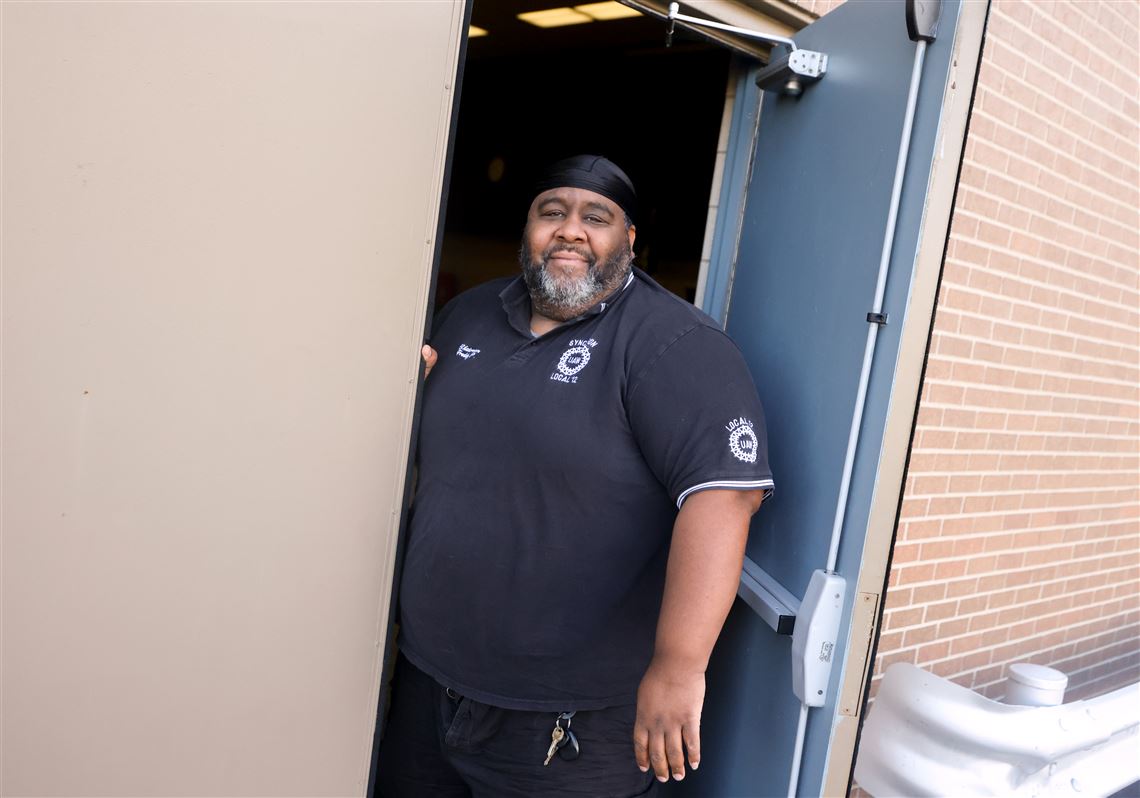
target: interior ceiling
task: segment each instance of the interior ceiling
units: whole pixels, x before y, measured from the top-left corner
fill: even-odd
[[[541,28],[518,19],[517,15],[521,13],[575,5],[575,0],[474,0],[471,23],[488,31],[488,35],[469,39],[468,58],[477,59],[489,57],[515,57],[526,54],[548,54],[562,51],[595,48],[624,51],[628,54],[665,52],[665,23],[661,20],[643,16],[549,28]],[[709,47],[704,40],[678,28],[673,41],[673,48]]]
[[[528,53],[548,53],[594,46],[623,49],[630,55],[635,51],[652,53],[664,50],[668,0],[624,0],[623,4],[641,11],[641,16],[544,29],[518,19],[520,13],[573,6],[583,0],[474,0],[472,24],[489,31],[489,36],[470,39],[468,57],[481,58],[488,54],[510,56]],[[700,17],[717,18],[724,22],[776,36],[790,36],[817,17],[790,0],[709,0],[707,5],[692,2],[682,4],[682,12]],[[762,39],[677,23],[672,46],[681,48],[713,44],[731,49],[766,63],[772,46]],[[496,41],[493,46],[487,42],[493,37]]]

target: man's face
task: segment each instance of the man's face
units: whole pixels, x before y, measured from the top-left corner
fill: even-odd
[[[562,321],[572,318],[613,290],[625,279],[630,267],[635,228],[626,226],[624,213],[618,205],[600,194],[588,190],[568,187],[549,190],[538,195],[531,205],[520,251],[520,264],[536,310],[549,318]]]

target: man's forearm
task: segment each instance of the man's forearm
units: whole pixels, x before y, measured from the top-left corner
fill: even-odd
[[[751,517],[759,506],[762,496],[762,491],[706,490],[690,496],[676,517],[668,562],[665,590],[658,623],[654,659],[671,666],[704,671],[713,647],[736,594]]]
[[[652,767],[659,781],[684,778],[686,761],[695,769],[700,762],[700,721],[705,689],[704,675],[711,652],[736,593],[751,514],[760,506],[761,491],[708,490],[691,495],[676,517],[668,562],[665,591],[658,621],[654,656],[640,684],[633,742],[636,762],[644,771]]]

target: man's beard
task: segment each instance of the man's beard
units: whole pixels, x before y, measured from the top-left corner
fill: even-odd
[[[532,258],[524,237],[524,242],[520,248],[519,259],[523,277],[529,291],[533,308],[541,314],[556,321],[566,321],[579,315],[597,301],[615,290],[627,277],[631,269],[632,253],[627,241],[600,263],[587,249],[578,249],[568,244],[554,245],[544,251],[538,260]],[[585,273],[578,277],[558,276],[551,274],[547,267],[549,260],[555,253],[569,251],[585,258],[587,266]]]

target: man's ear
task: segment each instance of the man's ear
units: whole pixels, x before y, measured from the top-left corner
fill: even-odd
[[[636,226],[630,225],[627,231],[628,240],[630,249],[632,251],[636,236]]]

